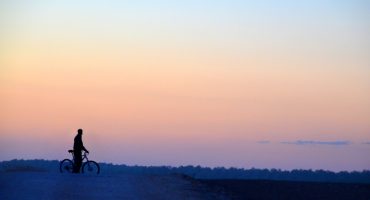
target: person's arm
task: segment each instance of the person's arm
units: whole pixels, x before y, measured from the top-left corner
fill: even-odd
[[[84,147],[82,140],[81,142],[82,150],[83,150],[88,153],[90,152]]]

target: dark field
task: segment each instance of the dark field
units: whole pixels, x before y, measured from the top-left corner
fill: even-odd
[[[297,171],[307,176],[297,177],[309,179],[316,177],[323,177],[327,180],[338,182],[310,181],[288,181],[278,180],[218,178],[217,179],[195,178],[188,174],[193,174],[214,177],[230,175],[234,176],[246,174],[252,175],[258,172],[265,172],[270,175],[279,173],[262,170],[235,170],[217,169],[213,169],[189,166],[176,168],[115,165],[100,163],[102,171],[100,175],[70,174],[60,174],[58,161],[32,160],[14,160],[0,162],[0,200],[7,199],[105,199],[220,199],[231,199],[262,200],[266,199],[281,200],[370,200],[370,190],[369,171],[345,173],[320,172],[312,171],[308,174],[303,171]],[[290,176],[292,172],[280,172],[286,175],[280,178],[298,178]],[[353,181],[352,183],[339,183],[339,178],[344,181]],[[362,181],[365,183],[358,183],[352,180]],[[324,174],[331,176],[320,176]]]
[[[212,190],[224,193],[232,199],[259,200],[271,199],[282,200],[370,200],[370,184],[339,183],[330,183],[308,182],[281,181],[261,180],[227,180],[199,180],[204,184],[208,185]]]

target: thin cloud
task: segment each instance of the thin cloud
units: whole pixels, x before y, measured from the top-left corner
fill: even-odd
[[[296,141],[285,141],[280,143],[284,144],[288,144],[301,145],[327,145],[342,146],[352,144],[350,143],[352,142],[343,140],[335,141],[323,141],[305,140],[298,140]]]
[[[362,144],[370,145],[370,142],[363,142]]]
[[[260,140],[262,141],[257,141],[258,144],[269,144],[271,142],[267,140]]]

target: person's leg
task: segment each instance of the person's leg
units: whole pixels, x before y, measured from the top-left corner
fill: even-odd
[[[79,173],[80,171],[81,166],[82,162],[82,156],[81,152],[75,152],[74,159],[75,157],[74,164],[74,173]]]

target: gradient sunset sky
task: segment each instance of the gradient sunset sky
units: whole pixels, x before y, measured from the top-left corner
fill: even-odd
[[[19,159],[62,159],[69,156],[66,150],[72,148],[73,140],[78,128],[84,129],[84,143],[91,153],[91,158],[98,161],[134,165],[191,165],[257,168],[352,170],[370,169],[370,0],[327,0],[288,1],[264,0],[260,1],[224,0],[159,0],[101,1],[1,0],[0,5],[0,160]]]

